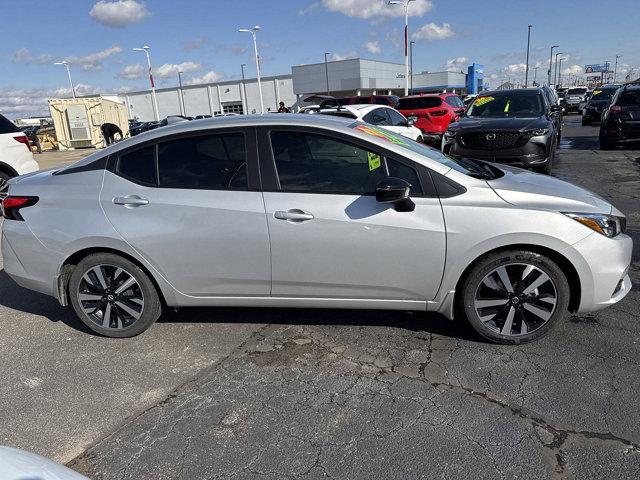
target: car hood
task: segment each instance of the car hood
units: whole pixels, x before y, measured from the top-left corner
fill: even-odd
[[[551,176],[535,173],[519,168],[504,166],[498,167],[505,173],[503,177],[488,181],[489,186],[505,201],[519,207],[559,211],[610,214],[613,208],[611,204],[597,195],[585,189]]]
[[[480,131],[523,131],[540,128],[545,128],[548,124],[548,120],[543,117],[529,118],[487,118],[477,119],[469,117],[463,117],[458,121],[451,124],[449,128],[452,130],[457,130],[466,133]]]

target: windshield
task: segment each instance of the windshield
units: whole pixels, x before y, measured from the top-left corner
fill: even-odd
[[[400,99],[397,105],[397,109],[401,110],[405,110],[424,109],[438,107],[442,105],[442,99],[439,97],[418,97],[414,98],[404,98]]]
[[[500,170],[491,167],[487,164],[469,159],[459,159],[450,157],[444,154],[440,151],[385,129],[359,122],[355,122],[348,127],[367,134],[387,141],[435,161],[457,171],[473,177],[487,179],[487,180],[499,177],[503,174]]]
[[[477,97],[467,111],[466,116],[477,118],[530,118],[539,117],[544,114],[544,110],[541,95],[533,93],[505,94],[495,94]]]

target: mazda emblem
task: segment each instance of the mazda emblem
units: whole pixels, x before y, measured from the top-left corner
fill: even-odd
[[[495,140],[496,138],[496,134],[494,133],[490,133],[486,135],[486,140],[491,141]]]

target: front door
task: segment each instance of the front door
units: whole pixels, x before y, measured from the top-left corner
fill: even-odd
[[[359,146],[343,139],[320,132],[274,130],[261,132],[261,143],[270,144],[270,148],[261,148],[261,152],[273,152],[273,162],[261,162],[275,168],[278,180],[277,191],[265,192],[264,197],[271,241],[272,265],[272,296],[385,299],[429,301],[436,295],[443,272],[445,256],[445,231],[441,206],[437,198],[427,196],[412,162],[387,159],[373,148]],[[401,177],[412,183],[412,198],[416,205],[414,212],[396,212],[392,206],[375,202],[375,185],[387,176]]]
[[[181,293],[192,296],[269,295],[271,276],[269,237],[262,194],[249,188],[247,165],[255,160],[255,131],[248,130],[206,134],[162,141],[131,151],[126,151],[116,159],[113,168],[106,172],[101,198],[101,204],[108,218],[125,241],[150,263]]]

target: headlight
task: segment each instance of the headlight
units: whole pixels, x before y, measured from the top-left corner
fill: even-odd
[[[617,217],[612,215],[579,213],[573,213],[561,212],[591,229],[607,237],[612,238],[624,232],[626,221],[625,217]]]
[[[546,135],[549,131],[549,129],[547,128],[539,128],[541,129],[536,129],[528,132],[530,135],[535,136],[539,136]]]
[[[444,134],[445,137],[450,138],[454,138],[457,136],[458,132],[456,131],[450,130],[446,130]]]

